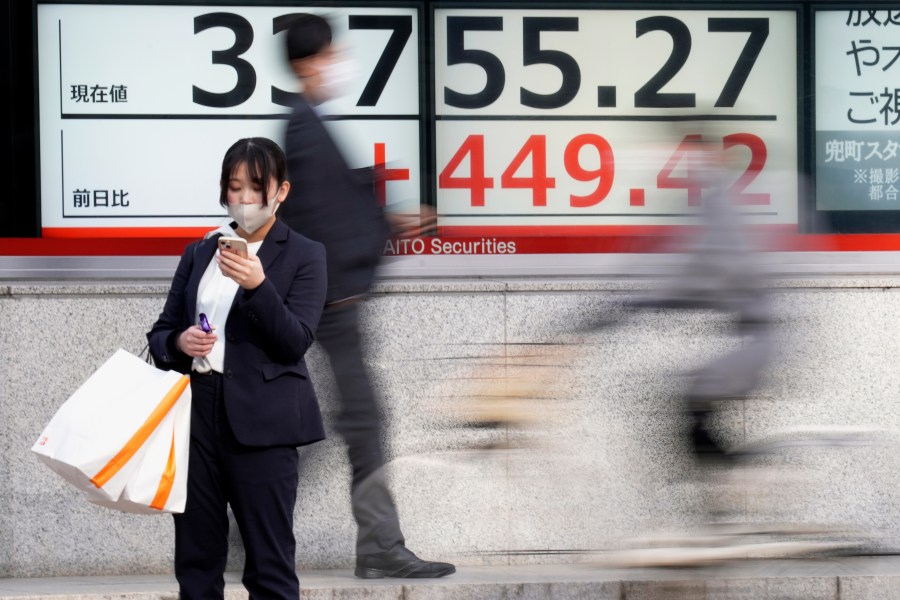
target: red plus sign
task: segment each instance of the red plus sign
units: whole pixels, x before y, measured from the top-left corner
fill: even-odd
[[[386,168],[386,143],[375,143],[374,170],[374,185],[376,198],[380,206],[384,207],[386,202],[386,182],[396,180],[410,180],[410,173],[409,169],[392,169]]]

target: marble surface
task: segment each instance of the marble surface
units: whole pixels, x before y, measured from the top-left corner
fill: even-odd
[[[715,313],[654,310],[625,314],[624,299],[653,285],[649,280],[540,279],[404,280],[380,282],[362,309],[369,367],[383,406],[389,477],[409,547],[424,557],[469,566],[531,565],[547,562],[579,562],[579,552],[611,549],[647,532],[690,529],[703,517],[703,494],[687,452],[678,397],[686,371],[743,343],[732,335],[729,318]],[[779,323],[779,349],[763,384],[750,398],[724,405],[714,424],[728,445],[742,445],[780,430],[816,426],[878,429],[878,436],[849,447],[808,446],[759,459],[793,480],[772,498],[753,493],[759,483],[748,476],[732,485],[737,517],[753,519],[775,502],[787,517],[806,522],[850,523],[879,534],[883,547],[900,547],[900,454],[897,450],[900,341],[891,334],[900,316],[899,278],[858,276],[853,278],[776,279],[770,283]],[[29,449],[58,406],[119,346],[137,353],[164,300],[167,285],[158,281],[6,282],[0,288],[0,465],[0,578],[17,577],[170,573],[172,557],[171,519],[115,513],[92,505],[35,459]],[[345,451],[331,424],[338,408],[326,358],[317,346],[307,358],[327,423],[329,440],[305,450],[295,521],[300,569],[350,568],[356,534],[349,507],[349,469]],[[474,428],[469,421],[472,397],[499,391],[523,400],[528,417],[521,427]],[[241,569],[240,539],[233,535],[229,570]]]
[[[810,561],[754,561],[721,566],[674,570],[647,569],[611,570],[588,565],[551,564],[547,565],[465,567],[449,577],[433,580],[358,580],[347,570],[299,571],[302,600],[407,600],[411,598],[426,600],[516,599],[529,600],[878,600],[893,598],[898,582],[898,560],[893,558],[837,559]],[[175,600],[178,587],[171,576],[145,576],[78,577],[27,579],[0,579],[0,599],[15,600]],[[248,596],[241,585],[239,573],[230,572],[225,575],[227,600],[245,600]]]

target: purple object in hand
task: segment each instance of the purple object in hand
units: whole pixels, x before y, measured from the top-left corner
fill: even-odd
[[[205,314],[206,313],[199,313],[199,324],[201,329],[206,333],[211,333],[212,329]]]

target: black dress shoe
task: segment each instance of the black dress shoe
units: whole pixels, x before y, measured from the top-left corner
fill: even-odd
[[[404,546],[398,546],[386,552],[357,556],[355,576],[364,579],[393,578],[439,578],[456,572],[455,566],[449,563],[424,561],[418,557]]]

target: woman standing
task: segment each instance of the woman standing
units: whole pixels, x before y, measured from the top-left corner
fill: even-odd
[[[177,268],[163,311],[147,336],[156,366],[191,374],[192,412],[187,502],[184,513],[175,516],[175,570],[182,600],[222,598],[228,545],[227,504],[231,505],[247,553],[242,581],[253,599],[298,599],[299,585],[296,573],[293,516],[298,480],[298,457],[296,447],[325,439],[320,412],[303,356],[312,343],[327,291],[324,247],[290,230],[274,214],[289,192],[284,155],[278,145],[265,138],[240,139],[227,152],[222,163],[220,201],[235,222],[188,246]],[[243,238],[247,246],[246,256],[218,246],[221,236]]]

